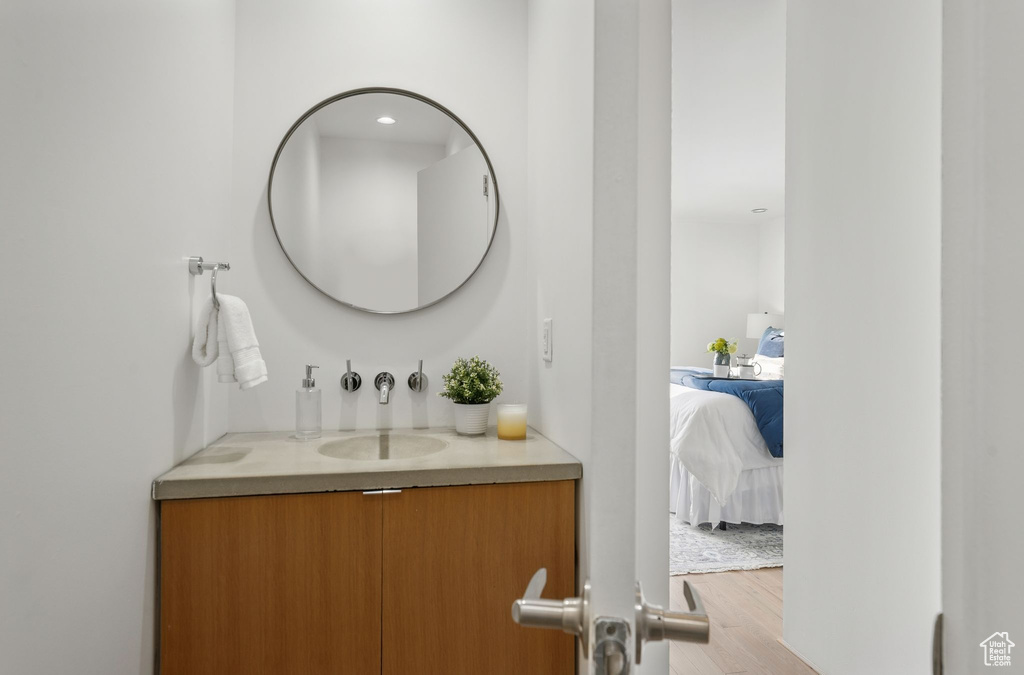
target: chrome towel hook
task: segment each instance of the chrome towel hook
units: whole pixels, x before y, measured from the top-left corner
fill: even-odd
[[[219,301],[217,296],[216,285],[217,272],[220,265],[214,264],[212,271],[211,283],[212,299],[213,306],[219,311],[220,306]]]
[[[217,297],[216,284],[217,273],[219,269],[230,270],[230,264],[225,262],[217,262],[209,263],[205,262],[201,256],[193,256],[188,259],[188,266],[190,274],[194,276],[202,275],[205,270],[212,270],[211,287],[213,306],[219,310],[220,306],[219,301]]]

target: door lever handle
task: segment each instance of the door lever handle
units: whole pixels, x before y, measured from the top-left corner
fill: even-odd
[[[674,612],[646,602],[640,581],[636,586],[635,623],[636,628],[635,647],[637,665],[641,663],[643,643],[665,640],[684,641],[700,643],[708,643],[710,630],[709,620],[699,594],[688,581],[684,581],[684,595],[688,608],[688,612]]]
[[[540,568],[532,577],[522,597],[513,602],[511,611],[513,620],[520,625],[527,627],[559,629],[577,637],[581,640],[584,656],[588,656],[589,638],[589,611],[590,589],[589,582],[585,583],[582,596],[557,600],[547,600],[540,597],[547,580],[546,568]]]

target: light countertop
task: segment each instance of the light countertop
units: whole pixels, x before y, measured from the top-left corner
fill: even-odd
[[[577,459],[530,427],[525,441],[499,441],[493,428],[481,436],[462,436],[449,429],[325,432],[321,438],[309,441],[295,440],[290,432],[229,433],[153,481],[152,495],[155,500],[202,498],[460,485],[571,480],[581,478],[583,468]],[[327,456],[318,451],[325,444],[348,438],[376,436],[381,433],[432,437],[447,443],[445,448],[432,454],[409,458],[360,460]]]

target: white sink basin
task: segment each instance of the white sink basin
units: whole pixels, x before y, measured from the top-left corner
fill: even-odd
[[[428,436],[397,434],[378,434],[343,439],[325,443],[318,448],[318,452],[325,456],[341,459],[362,460],[409,459],[434,454],[448,447],[448,443],[444,440],[434,437]]]

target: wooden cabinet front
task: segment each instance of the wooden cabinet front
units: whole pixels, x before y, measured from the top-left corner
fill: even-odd
[[[522,595],[528,581],[540,566],[549,569],[544,598],[561,598],[575,596],[574,481],[549,482],[415,489],[384,496],[383,619],[383,675],[522,675],[570,675],[575,672],[575,638],[561,631],[519,627],[511,618],[511,602]]]
[[[538,567],[549,569],[544,598],[575,596],[575,485],[573,481],[407,489],[393,494],[333,493],[163,501],[161,505],[160,604],[160,662],[162,675],[436,675],[572,675],[575,671],[575,638],[559,631],[522,628],[511,620],[511,606]]]
[[[306,675],[336,673],[380,673],[381,559],[382,497],[357,492],[166,501],[161,504],[160,659],[162,675]]]

